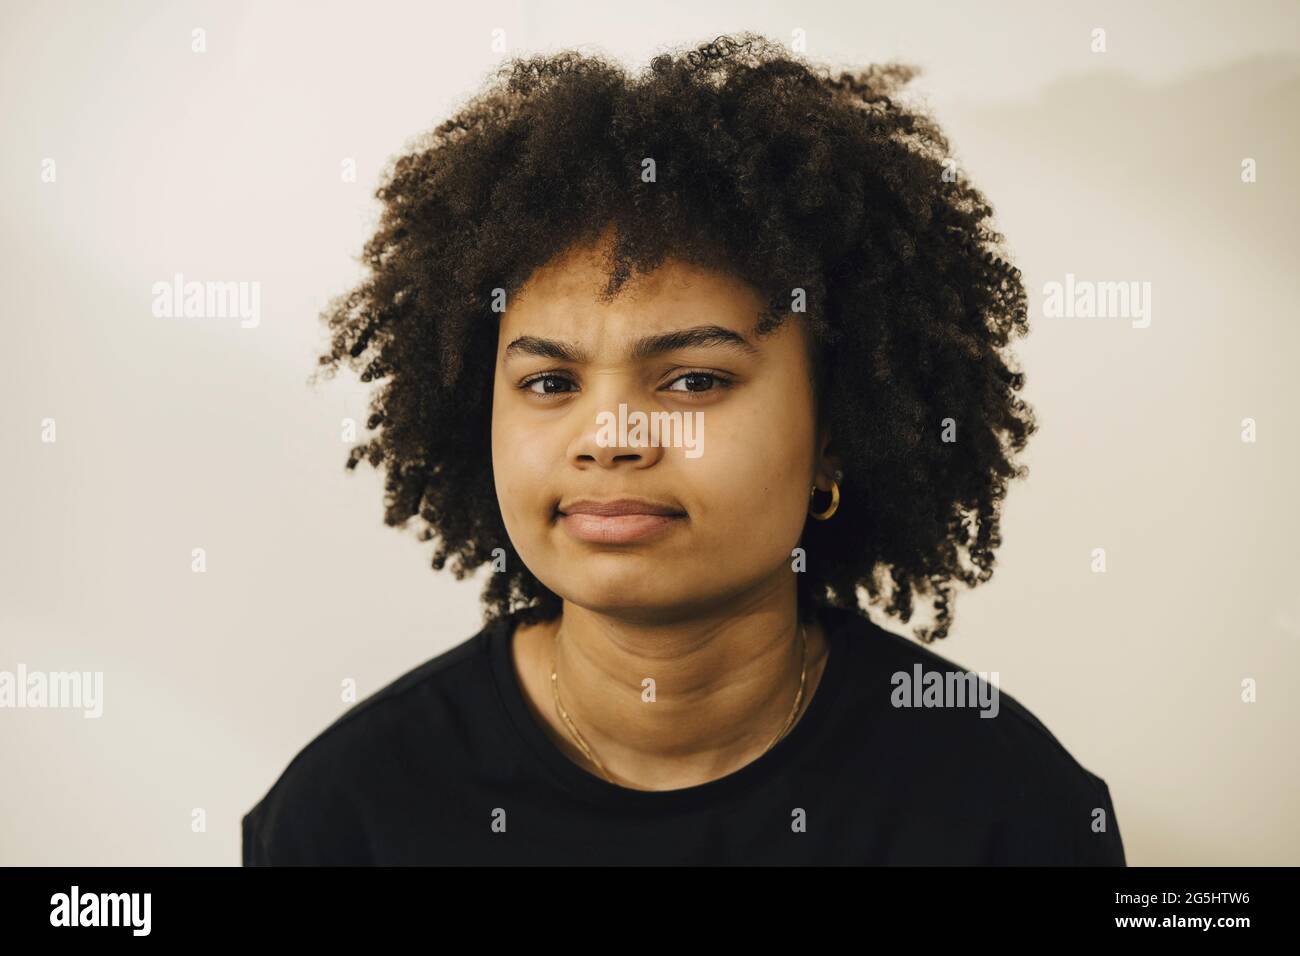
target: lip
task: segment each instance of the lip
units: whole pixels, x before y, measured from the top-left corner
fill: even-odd
[[[557,509],[561,516],[582,514],[602,516],[650,515],[676,517],[684,516],[684,512],[678,508],[644,499],[622,498],[601,502],[589,499],[580,499]]]
[[[582,542],[601,544],[621,544],[642,541],[661,535],[678,526],[686,516],[680,509],[657,502],[627,498],[603,502],[579,500],[557,509],[557,520],[571,536]]]

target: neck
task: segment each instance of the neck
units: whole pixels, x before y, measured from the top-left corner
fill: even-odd
[[[805,654],[792,589],[738,605],[716,606],[698,614],[652,621],[598,612],[565,602],[561,618],[517,631],[514,643],[515,662],[531,708],[554,742],[573,760],[596,775],[601,771],[589,760],[556,709],[550,681],[553,661],[561,704],[584,741],[617,784],[636,789],[661,790],[693,786],[729,774],[760,756],[787,724],[799,689]],[[826,660],[826,641],[818,624],[807,623],[806,678],[796,722],[811,700]]]

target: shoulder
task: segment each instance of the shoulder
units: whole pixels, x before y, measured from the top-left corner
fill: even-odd
[[[874,723],[873,735],[897,777],[893,784],[898,798],[935,816],[988,827],[996,842],[991,852],[1009,862],[1124,865],[1123,848],[1108,787],[1103,779],[1083,766],[1035,714],[1001,687],[998,672],[973,672],[922,644],[889,631],[860,616],[846,627],[856,646],[864,720]]]
[[[478,633],[407,672],[349,708],[296,753],[268,791],[241,819],[243,865],[364,864],[369,855],[365,835],[374,809],[373,794],[392,778],[404,748],[421,729],[421,716],[438,712],[458,686],[465,687],[464,671],[485,663],[488,626]]]

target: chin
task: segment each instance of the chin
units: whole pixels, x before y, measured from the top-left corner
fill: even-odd
[[[626,570],[615,570],[605,575],[593,568],[578,580],[568,579],[558,588],[550,588],[571,603],[593,612],[635,619],[655,620],[681,612],[683,605],[700,599],[699,595],[682,593],[679,582],[668,580],[666,575],[656,575],[654,571],[629,566]]]

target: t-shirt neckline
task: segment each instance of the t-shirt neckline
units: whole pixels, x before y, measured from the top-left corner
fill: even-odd
[[[668,790],[639,790],[614,784],[572,761],[547,735],[528,708],[514,664],[511,650],[518,613],[499,618],[488,630],[491,665],[500,698],[517,733],[522,737],[523,744],[572,792],[589,801],[609,806],[660,808],[707,804],[743,789],[752,788],[775,776],[808,746],[840,692],[846,670],[849,643],[845,638],[844,620],[830,608],[818,606],[814,609],[827,637],[828,653],[823,673],[810,702],[790,732],[760,756],[727,775],[702,784]]]

